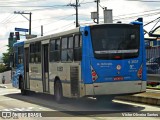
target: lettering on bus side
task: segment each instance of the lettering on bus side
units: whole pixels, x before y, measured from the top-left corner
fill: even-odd
[[[58,66],[57,69],[57,71],[63,71],[63,67],[62,66]]]

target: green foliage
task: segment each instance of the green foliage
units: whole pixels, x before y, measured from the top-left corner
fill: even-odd
[[[12,52],[12,48],[10,48],[7,44],[8,48],[6,53],[3,53],[2,59],[4,64],[5,64],[6,68],[9,69],[10,65],[10,55]]]
[[[0,64],[0,73],[1,73],[5,71],[6,71],[6,66],[4,64]]]

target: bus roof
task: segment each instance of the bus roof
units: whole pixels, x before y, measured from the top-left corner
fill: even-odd
[[[25,43],[27,43],[39,41],[48,40],[52,38],[57,38],[61,36],[64,36],[68,34],[79,33],[80,29],[79,31],[79,27],[77,27],[77,28],[66,31],[58,33],[48,35],[34,38],[26,40]]]

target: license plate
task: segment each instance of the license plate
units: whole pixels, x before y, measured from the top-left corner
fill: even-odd
[[[120,76],[116,76],[118,77],[114,77],[114,80],[124,80],[124,78]]]

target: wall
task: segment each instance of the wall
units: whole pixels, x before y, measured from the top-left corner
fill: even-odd
[[[2,84],[2,77],[5,76],[5,84],[11,83],[11,71],[6,71],[8,72],[0,73],[0,84]]]

